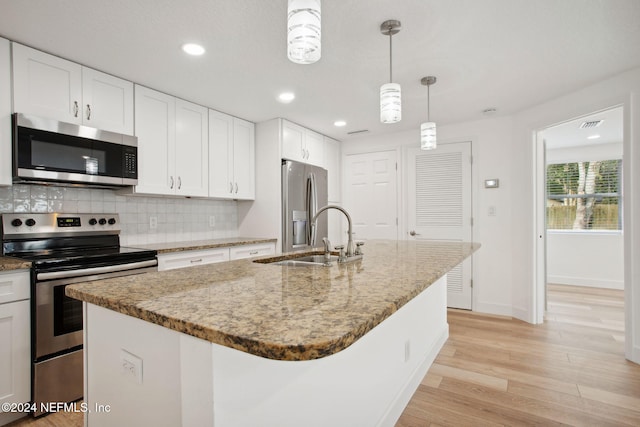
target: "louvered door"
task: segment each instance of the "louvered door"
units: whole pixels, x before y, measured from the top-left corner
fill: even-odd
[[[472,241],[471,198],[471,142],[440,144],[436,150],[424,151],[414,148],[407,150],[407,194],[409,239],[453,241]],[[453,269],[448,275],[448,307],[471,309],[472,296],[471,277],[471,257]]]

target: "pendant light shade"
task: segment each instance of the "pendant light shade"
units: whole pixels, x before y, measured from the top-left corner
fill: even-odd
[[[389,68],[389,83],[383,84],[380,88],[380,121],[383,123],[395,123],[400,121],[402,117],[401,112],[401,88],[399,84],[393,83],[392,74],[392,36],[400,31],[401,23],[396,20],[387,20],[381,24],[380,28],[381,34],[389,36]]]
[[[421,150],[431,150],[437,148],[436,137],[436,124],[433,122],[426,122],[421,124]]]
[[[288,57],[292,62],[300,64],[310,64],[319,60],[321,56],[321,4],[320,0],[288,0],[288,20],[287,35]]]
[[[401,121],[401,88],[399,84],[395,83],[385,83],[380,88],[380,121],[383,123],[395,123]]]
[[[421,129],[420,133],[421,137],[421,150],[432,150],[437,148],[436,130],[436,126],[435,122],[430,121],[430,99],[429,86],[436,83],[436,77],[432,76],[428,76],[421,79],[421,84],[427,86],[428,95],[427,100],[427,122],[421,123]]]

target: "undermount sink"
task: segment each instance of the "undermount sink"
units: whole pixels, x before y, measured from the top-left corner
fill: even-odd
[[[328,261],[325,260],[325,256],[322,254],[318,254],[308,255],[304,254],[294,258],[287,258],[283,259],[282,257],[272,258],[253,261],[256,262],[266,264],[288,266],[331,266],[333,262],[337,262],[339,256],[331,255]]]

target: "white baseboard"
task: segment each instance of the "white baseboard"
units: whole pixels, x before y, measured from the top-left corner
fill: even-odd
[[[473,306],[473,311],[476,312],[490,314],[505,316],[514,316],[514,310],[511,305],[499,304],[482,302],[476,301]]]
[[[620,280],[603,279],[599,279],[580,277],[575,277],[555,275],[548,275],[547,280],[548,283],[579,286],[623,290],[624,288],[624,281]]]

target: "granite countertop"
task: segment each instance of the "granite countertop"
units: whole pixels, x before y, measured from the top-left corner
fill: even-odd
[[[191,241],[175,242],[153,244],[141,245],[130,245],[142,249],[147,249],[156,250],[158,254],[184,251],[195,250],[201,250],[225,247],[266,243],[273,243],[277,242],[277,238],[264,238],[242,237],[235,237],[233,238],[229,238]]]
[[[12,257],[4,256],[0,256],[0,271],[8,271],[22,269],[30,269],[32,264],[31,262],[19,259]]]
[[[69,296],[215,343],[270,359],[285,360],[312,360],[340,352],[372,329],[478,249],[480,245],[476,243],[374,240],[365,242],[363,259],[349,263],[324,266],[294,267],[256,263],[247,259],[174,270],[148,273],[66,286],[66,292]]]

